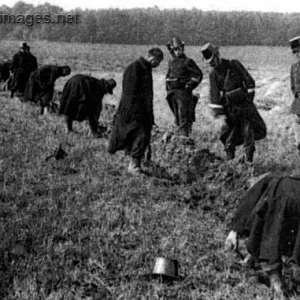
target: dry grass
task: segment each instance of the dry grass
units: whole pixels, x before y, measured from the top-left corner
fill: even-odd
[[[9,98],[5,92],[0,97],[2,112],[0,118],[0,169],[0,225],[0,299],[71,299],[116,299],[120,300],[147,299],[208,299],[255,299],[256,295],[267,298],[269,291],[264,285],[258,284],[252,271],[232,267],[234,257],[224,252],[223,243],[228,230],[228,223],[234,209],[236,198],[231,206],[226,206],[222,201],[226,194],[214,199],[211,207],[202,204],[190,206],[184,201],[184,194],[192,188],[189,184],[171,185],[151,177],[133,178],[126,173],[127,159],[122,153],[112,156],[106,153],[107,141],[90,137],[88,124],[75,124],[80,134],[76,135],[66,135],[63,120],[56,115],[38,116],[38,108]],[[258,143],[255,161],[255,176],[267,171],[289,172],[298,164],[288,108],[292,99],[289,89],[288,71],[292,61],[286,48],[231,47],[222,49],[225,57],[238,58],[249,67],[257,82],[256,103],[262,107],[268,102],[270,110],[260,110],[268,126],[268,138]],[[117,103],[120,97],[123,68],[132,60],[145,52],[148,47],[136,46],[63,44],[40,42],[33,42],[32,51],[42,63],[70,64],[74,74],[83,72],[102,77],[116,77],[118,84],[115,94],[106,98],[106,102]],[[213,119],[207,107],[208,80],[205,70],[205,79],[197,91],[202,95],[197,110],[197,119],[193,135],[200,149],[208,147],[218,155],[223,156],[222,146],[218,140],[218,125]],[[151,273],[156,256],[168,256],[180,261],[180,273],[185,279],[171,284],[150,280],[143,275]],[[166,61],[162,66],[154,72],[156,123],[164,127],[170,126],[173,120],[165,101],[164,79],[166,71]],[[61,142],[68,155],[66,159],[44,161],[53,152]],[[198,47],[188,47],[187,51],[203,68]],[[12,53],[18,42],[3,42],[2,53]],[[192,187],[201,187],[203,183],[200,178]],[[67,77],[57,83],[58,88],[62,87]]]

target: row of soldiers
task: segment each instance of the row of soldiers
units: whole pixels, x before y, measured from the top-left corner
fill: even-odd
[[[226,240],[226,247],[237,251],[239,238],[248,237],[247,248],[248,253],[244,262],[252,260],[258,263],[263,263],[263,267],[270,279],[271,286],[277,299],[288,299],[282,278],[282,255],[287,256],[294,272],[294,277],[300,281],[300,226],[299,177],[294,176],[280,177],[268,173],[252,187],[242,199],[231,227],[231,231]],[[224,124],[221,130],[221,138],[228,159],[233,159],[237,145],[244,144],[247,162],[252,162],[255,149],[255,141],[264,138],[267,133],[267,129],[253,102],[255,94],[255,82],[245,67],[237,60],[228,60],[220,57],[219,48],[208,42],[201,48],[202,58],[212,69],[209,76],[210,88],[210,105],[216,117],[224,117]],[[151,131],[155,121],[153,110],[153,90],[152,69],[158,67],[164,58],[161,48],[152,48],[146,54],[127,66],[123,74],[122,95],[118,108],[113,120],[113,130],[109,141],[108,152],[112,154],[123,149],[130,158],[128,171],[134,175],[142,173],[141,163],[151,138]],[[198,99],[192,92],[201,83],[203,76],[202,72],[195,62],[184,54],[184,43],[178,38],[173,38],[167,45],[171,57],[166,78],[167,100],[175,119],[178,134],[186,137],[190,135],[195,117],[195,109]],[[91,130],[96,137],[103,96],[108,93],[112,94],[117,82],[113,79],[98,79],[87,75],[77,74],[69,79],[63,89],[59,113],[65,115],[68,132],[73,132],[72,124],[74,120],[81,121],[88,118]],[[299,137],[300,95],[300,36],[290,40],[292,50],[298,61],[291,68],[291,88],[294,95],[292,111],[296,116],[296,136]],[[40,71],[32,72],[24,93],[25,98],[30,85],[36,84]],[[31,96],[42,102],[43,91],[42,86]],[[300,150],[300,142],[297,137],[297,146]],[[67,73],[62,72],[62,77]]]

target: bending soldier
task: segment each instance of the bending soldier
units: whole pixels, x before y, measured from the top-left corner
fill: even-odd
[[[88,118],[91,131],[94,137],[102,137],[102,135],[98,129],[98,122],[102,107],[102,99],[106,93],[113,94],[113,90],[117,85],[115,80],[111,78],[107,80],[103,79],[98,79],[87,75],[77,74],[70,78],[66,83],[62,92],[61,103],[59,111],[59,114],[65,114],[67,127],[68,132],[73,132],[73,121],[75,120],[81,122],[87,118]]]
[[[220,139],[224,145],[228,160],[234,159],[236,146],[243,144],[245,149],[247,162],[252,162],[255,149],[255,140],[259,140],[265,137],[267,132],[266,126],[263,120],[259,114],[253,102],[255,83],[252,77],[241,63],[237,60],[229,60],[220,58],[219,48],[209,43],[204,45],[201,49],[203,60],[211,66],[212,70],[209,76],[210,84],[210,97],[211,105],[214,109],[216,117],[220,115],[225,115],[225,123],[221,130],[221,135]]]
[[[52,99],[53,98],[55,81],[60,77],[70,75],[71,71],[70,67],[66,66],[45,65],[33,72],[32,73],[26,86],[24,97],[24,101],[31,101],[40,104],[41,108],[41,113],[43,116],[45,109],[47,110],[50,108]]]
[[[288,264],[293,273],[295,281],[300,281],[299,273],[300,257],[300,201],[299,197],[300,191],[300,176],[278,176],[271,173],[268,173],[261,177],[259,181],[252,186],[241,200],[232,222],[231,226],[231,230],[226,240],[225,245],[227,249],[234,250],[238,250],[239,238],[247,238],[246,246],[248,251],[256,263],[258,263],[267,274],[270,279],[271,286],[275,293],[276,299],[284,299],[284,286],[282,280],[282,256],[288,257]],[[247,258],[249,261],[249,254]]]
[[[192,91],[201,83],[203,76],[202,72],[194,61],[186,56],[184,52],[184,43],[180,39],[175,37],[167,45],[168,49],[173,57],[169,62],[168,72],[167,73],[166,78],[167,100],[171,110],[175,117],[175,123],[178,128],[178,135],[189,136],[192,130],[192,125],[195,120],[195,110],[198,99],[198,97],[192,94]]]

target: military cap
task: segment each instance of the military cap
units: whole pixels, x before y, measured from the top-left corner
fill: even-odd
[[[24,49],[24,50],[28,48],[29,47],[26,42],[21,42],[19,46],[20,49]]]
[[[113,94],[113,90],[117,85],[116,81],[112,78],[110,78],[106,80],[107,88],[107,90],[109,94]]]
[[[298,37],[295,37],[289,40],[289,43],[291,48],[293,52],[294,53],[299,51],[300,49],[300,36],[296,36]]]
[[[212,60],[215,55],[219,53],[219,47],[216,46],[210,43],[208,43],[203,46],[202,46],[201,50],[203,58],[204,61],[208,63]]]
[[[184,47],[185,43],[178,38],[179,37],[175,37],[171,39],[167,44],[168,49],[169,51],[173,51],[176,48],[180,47]]]

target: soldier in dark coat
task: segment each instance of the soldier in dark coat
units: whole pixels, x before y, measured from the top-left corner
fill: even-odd
[[[39,103],[41,107],[41,114],[43,115],[45,110],[49,109],[50,107],[54,91],[55,81],[60,77],[70,75],[71,71],[70,67],[66,66],[45,65],[31,73],[30,77],[26,86],[24,94],[24,101],[30,101],[35,103]]]
[[[170,51],[172,58],[169,62],[168,71],[166,77],[167,99],[169,105],[175,117],[175,123],[178,128],[178,135],[189,136],[192,129],[192,124],[195,120],[195,110],[198,99],[198,97],[192,94],[192,91],[201,83],[203,76],[202,72],[195,62],[190,58],[187,57],[184,52],[184,42],[175,36],[167,45],[169,51]]]
[[[292,64],[290,73],[291,89],[294,96],[294,99],[291,106],[290,112],[295,115],[294,125],[294,129],[296,140],[296,148],[297,146],[299,157],[300,155],[300,36],[294,38],[289,41],[292,51],[297,61],[293,64]]]
[[[108,149],[109,153],[113,154],[117,151],[125,149],[125,153],[131,157],[128,171],[133,174],[139,174],[141,171],[141,161],[150,142],[152,125],[154,125],[153,102],[153,91],[152,68],[158,67],[163,58],[163,52],[158,48],[154,48],[149,50],[146,57],[141,57],[132,63],[125,69],[123,77],[122,95],[117,112],[114,118],[114,125]]]
[[[255,91],[255,82],[244,66],[237,60],[229,60],[220,58],[219,48],[209,43],[201,48],[204,61],[210,64],[213,69],[209,75],[210,85],[210,97],[211,105],[215,110],[216,116],[221,114],[225,116],[225,123],[221,130],[221,135],[220,139],[224,145],[228,160],[235,158],[235,150],[236,146],[243,144],[245,149],[247,162],[252,162],[255,149],[255,140],[263,139],[266,135],[267,131],[265,123],[259,114],[253,102]]]
[[[11,71],[13,74],[13,80],[11,88],[11,98],[14,96],[15,92],[18,92],[20,96],[24,96],[23,95],[26,85],[31,73],[32,72],[37,69],[37,61],[35,57],[31,54],[29,46],[25,42],[21,42],[20,48],[19,52],[15,54],[13,58],[11,67]]]
[[[81,122],[88,118],[91,131],[94,137],[102,137],[102,136],[98,129],[98,122],[102,107],[102,100],[105,94],[112,94],[114,89],[117,85],[115,80],[111,78],[107,80],[105,79],[98,79],[87,75],[77,74],[70,78],[66,83],[63,89],[59,114],[63,114],[66,116],[66,120],[68,132],[73,132],[73,127],[72,125],[74,120]]]
[[[255,260],[257,262],[261,263],[265,272],[270,275],[272,286],[279,294],[282,292],[281,271],[282,267],[282,256],[288,257],[291,269],[295,271],[295,276],[299,272],[300,260],[300,175],[285,177],[267,173],[256,183],[251,187],[241,201],[233,219],[230,232],[226,240],[225,245],[227,249],[236,250],[238,246],[238,242],[239,238],[248,238],[246,245],[248,251]]]

